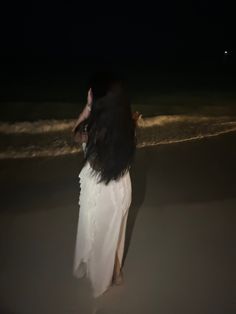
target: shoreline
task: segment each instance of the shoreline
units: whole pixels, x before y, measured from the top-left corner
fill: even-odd
[[[7,159],[15,159],[34,158],[76,154],[80,151],[80,146],[74,142],[71,131],[74,121],[72,120],[53,121],[47,120],[45,121],[38,121],[33,123],[25,122],[13,124],[4,123],[0,125],[0,160]],[[137,147],[158,146],[164,144],[171,144],[181,142],[192,141],[200,139],[219,135],[234,132],[236,131],[236,116],[222,116],[218,117],[212,116],[190,115],[160,115],[155,117],[143,118],[138,119],[138,126],[136,130],[137,138]]]

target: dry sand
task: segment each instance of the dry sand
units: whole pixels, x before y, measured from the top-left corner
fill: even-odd
[[[186,143],[139,149],[132,172],[133,184],[133,203],[130,211],[127,234],[127,247],[124,267],[125,281],[123,286],[114,287],[94,303],[92,298],[90,286],[86,279],[78,280],[72,276],[72,268],[78,213],[79,186],[77,176],[79,172],[81,157],[72,156],[44,159],[1,161],[0,166],[1,209],[0,216],[0,314],[53,314],[92,313],[96,307],[98,314],[144,313],[151,314],[236,314],[235,264],[236,216],[236,133],[209,139]]]

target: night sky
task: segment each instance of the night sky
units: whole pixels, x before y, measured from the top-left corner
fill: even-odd
[[[34,1],[30,4],[19,3],[16,5],[10,4],[2,10],[2,16],[1,61],[21,63],[26,62],[43,62],[43,60],[60,60],[64,62],[80,62],[83,58],[124,59],[140,59],[144,62],[150,60],[158,63],[179,62],[186,60],[192,60],[192,62],[217,60],[224,54],[224,50],[228,50],[232,56],[234,55],[235,39],[234,29],[233,8],[225,1],[189,1],[184,5],[180,5],[178,1],[162,1],[156,2],[156,6],[143,2],[138,5],[129,5],[119,2],[111,2],[107,5],[95,5],[85,2],[58,1],[56,4],[44,3],[40,1]]]

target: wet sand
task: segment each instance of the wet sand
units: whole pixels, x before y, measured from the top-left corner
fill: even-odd
[[[0,265],[0,314],[37,314],[92,313],[96,307],[98,314],[138,313],[159,314],[196,314],[223,313],[232,314],[236,312],[235,270],[236,208],[236,133],[190,142],[138,149],[132,173],[133,185],[133,203],[130,209],[127,232],[126,255],[124,266],[125,281],[123,286],[113,287],[94,303],[90,286],[86,279],[78,280],[72,276],[72,269],[78,214],[79,183],[77,177],[81,163],[81,156],[68,156],[52,158],[21,160],[1,160],[0,165],[1,209],[0,214],[0,248],[1,252]]]

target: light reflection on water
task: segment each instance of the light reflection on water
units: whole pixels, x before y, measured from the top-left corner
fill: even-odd
[[[81,151],[77,144],[73,142],[71,130],[75,120],[41,120],[34,122],[0,123],[0,137],[1,141],[0,148],[0,159],[14,158],[26,158],[41,157],[58,156],[77,153]],[[143,119],[139,119],[138,124],[137,133],[138,147],[142,147],[191,141],[236,131],[236,116],[225,116],[217,117],[197,115],[160,115],[162,116],[151,117]]]

